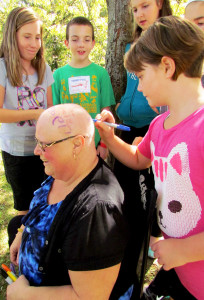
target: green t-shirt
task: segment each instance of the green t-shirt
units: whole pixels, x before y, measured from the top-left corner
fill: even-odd
[[[91,116],[93,119],[104,108],[115,104],[115,100],[110,78],[107,71],[102,67],[92,62],[89,66],[82,68],[74,68],[68,65],[60,68],[55,71],[53,76],[55,81],[52,85],[53,104],[73,103],[81,105]],[[97,128],[95,131],[95,143],[97,147],[100,138]]]

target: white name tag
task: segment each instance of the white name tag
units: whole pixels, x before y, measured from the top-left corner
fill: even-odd
[[[76,76],[78,77],[74,77],[68,78],[68,80],[69,90],[70,94],[85,93],[90,93],[90,76]]]

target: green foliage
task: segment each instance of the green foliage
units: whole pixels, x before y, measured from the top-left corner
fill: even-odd
[[[24,1],[14,2],[11,0],[6,1],[0,0],[0,4],[2,3],[0,11],[0,42],[2,38],[2,28],[8,14],[14,7],[21,6],[31,7],[40,17],[43,22],[44,33],[43,38],[46,51],[46,60],[53,70],[66,64],[69,60],[70,54],[64,44],[66,27],[67,23],[74,17],[79,16],[85,16],[92,22],[95,30],[96,43],[90,57],[95,62],[103,66],[105,65],[105,56],[107,41],[107,16],[108,14],[105,0],[88,0],[80,1],[70,0],[63,2],[60,0],[30,0]]]
[[[185,7],[185,3],[188,1],[185,0],[179,0],[175,1],[171,1],[171,6],[173,10],[173,15],[179,16],[183,16],[184,14]]]

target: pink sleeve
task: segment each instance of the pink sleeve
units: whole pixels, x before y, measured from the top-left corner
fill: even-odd
[[[138,150],[139,150],[141,154],[150,159],[151,159],[151,153],[150,144],[151,130],[150,127],[143,139],[138,146]]]

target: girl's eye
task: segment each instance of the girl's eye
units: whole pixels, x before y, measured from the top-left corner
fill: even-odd
[[[143,5],[143,8],[147,8],[149,6],[147,5]]]
[[[134,10],[133,8],[133,13],[136,13],[137,11],[136,7]]]

